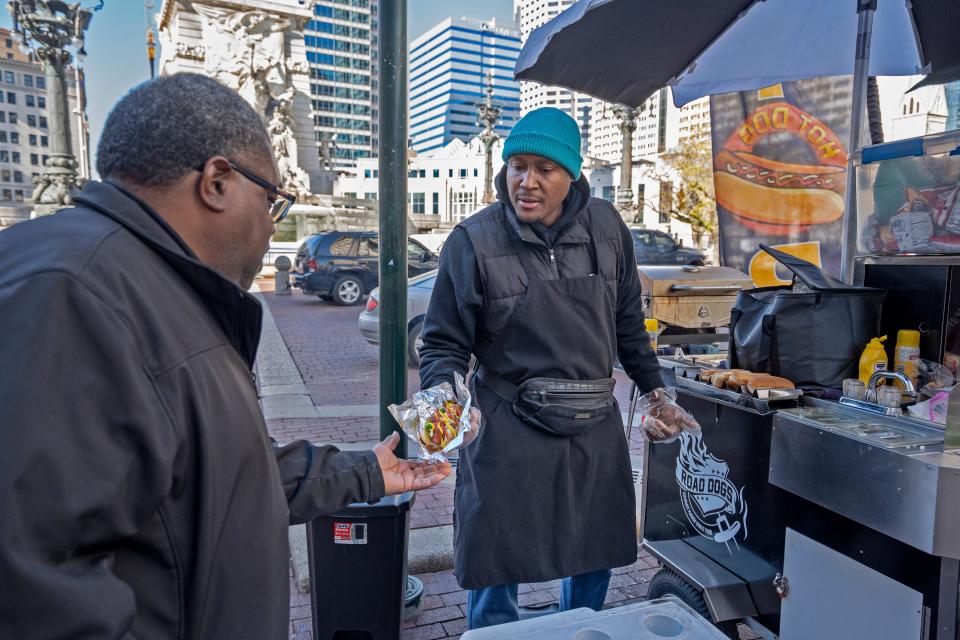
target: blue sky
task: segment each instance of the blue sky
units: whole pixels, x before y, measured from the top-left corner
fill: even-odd
[[[104,9],[95,14],[88,32],[86,49],[88,53],[86,64],[88,103],[88,115],[91,126],[91,140],[94,152],[102,125],[112,105],[130,88],[150,77],[145,47],[146,24],[142,0],[105,0]],[[465,16],[483,19],[494,17],[499,21],[508,22],[512,20],[513,0],[408,0],[408,36],[411,40],[445,18],[451,16]],[[5,1],[0,6],[0,27],[11,28],[11,20]],[[95,6],[94,0],[84,0],[84,6]],[[154,4],[159,7],[163,0],[154,0]]]

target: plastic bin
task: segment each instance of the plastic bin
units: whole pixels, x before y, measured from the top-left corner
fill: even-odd
[[[858,255],[951,254],[960,253],[960,131],[954,130],[938,134],[887,143],[864,148],[854,160],[857,187]]]
[[[727,640],[726,636],[710,623],[678,599],[667,597],[597,612],[585,608],[469,631],[462,636],[463,640],[661,640],[669,638],[675,640]]]
[[[314,640],[394,640],[399,637],[406,585],[406,565],[410,510],[414,502],[413,491],[388,497],[372,504],[356,503],[333,515],[318,517],[308,522],[307,533]]]

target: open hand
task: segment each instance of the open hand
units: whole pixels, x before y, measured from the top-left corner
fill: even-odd
[[[434,486],[451,474],[452,468],[449,463],[429,463],[418,460],[407,460],[399,458],[393,453],[400,441],[400,434],[394,432],[373,448],[381,469],[384,481],[385,495],[393,495],[412,490],[417,491],[430,488]]]

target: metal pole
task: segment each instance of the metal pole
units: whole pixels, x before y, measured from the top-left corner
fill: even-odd
[[[406,235],[408,114],[407,109],[407,0],[389,0],[380,3],[379,121],[380,125],[379,178],[380,301],[380,434],[382,439],[400,427],[385,409],[389,404],[400,403],[406,399],[407,367],[406,363],[407,341],[407,239]],[[396,454],[401,458],[406,456],[406,438],[403,433]]]
[[[69,111],[67,82],[65,68],[69,60],[69,55],[65,52],[43,52],[39,55],[45,63],[45,75],[50,98],[49,121],[50,146],[51,156],[72,156],[73,153],[69,122]]]
[[[77,173],[77,162],[73,155],[73,147],[70,135],[70,113],[68,101],[66,68],[72,59],[68,47],[75,46],[82,52],[83,35],[89,25],[92,14],[103,6],[102,0],[93,10],[80,8],[80,2],[72,3],[50,0],[10,0],[6,6],[13,19],[14,29],[25,45],[30,47],[40,61],[44,63],[48,96],[50,153],[42,174],[34,179],[34,188],[31,198],[35,204],[30,217],[49,214],[72,203],[70,190],[83,184]]]
[[[858,26],[854,71],[852,107],[850,125],[850,143],[848,149],[847,178],[846,182],[844,223],[842,240],[841,269],[841,279],[848,284],[853,284],[854,274],[854,259],[857,247],[857,225],[856,182],[854,172],[854,156],[861,146],[861,130],[864,117],[873,20],[878,0],[857,0]]]
[[[495,133],[494,126],[500,114],[500,108],[493,104],[493,81],[492,72],[487,73],[486,101],[477,105],[480,122],[485,126],[479,137],[484,146],[485,152],[484,192],[481,202],[485,204],[490,204],[496,201],[493,190],[492,146],[500,137]]]

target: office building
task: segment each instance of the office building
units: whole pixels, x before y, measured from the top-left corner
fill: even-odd
[[[487,82],[493,86],[493,103],[500,108],[500,119],[495,125],[495,132],[504,138],[520,115],[520,83],[513,79],[513,70],[521,47],[520,34],[516,29],[498,25],[495,19],[485,21],[467,18],[447,18],[411,42],[409,84],[410,139],[412,148],[419,153],[440,149],[456,138],[467,143],[484,128],[478,122],[476,105],[484,101]]]
[[[310,90],[316,139],[321,155],[329,154],[335,169],[344,170],[352,168],[360,158],[376,157],[379,145],[377,96],[378,86],[378,55],[377,50],[378,0],[317,0],[313,7],[313,19],[307,23],[304,33],[307,60],[310,68]]]

